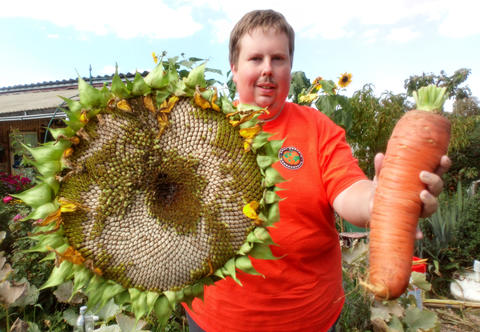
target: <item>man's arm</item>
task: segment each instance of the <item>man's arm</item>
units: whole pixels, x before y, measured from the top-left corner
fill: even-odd
[[[362,180],[355,183],[340,193],[334,200],[333,205],[336,212],[344,219],[358,227],[365,227],[370,218],[376,186],[376,179],[382,166],[384,154],[377,154],[375,158],[375,168],[376,174],[374,180]],[[423,203],[423,208],[421,217],[426,217],[431,215],[437,210],[438,204],[437,196],[441,193],[443,186],[442,174],[446,172],[451,165],[451,161],[446,155],[441,158],[440,164],[435,173],[424,171],[420,172],[419,176],[421,181],[425,184],[427,189],[420,192],[420,198]]]

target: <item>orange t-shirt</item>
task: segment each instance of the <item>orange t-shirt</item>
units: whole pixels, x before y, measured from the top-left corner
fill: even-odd
[[[205,288],[204,301],[195,298],[192,310],[186,308],[196,323],[207,332],[259,331],[327,331],[338,318],[345,300],[342,285],[341,254],[332,205],[336,196],[349,186],[365,177],[345,140],[344,131],[318,110],[287,102],[278,117],[264,124],[263,130],[275,134],[272,139],[286,139],[279,154],[280,160],[274,166],[286,180],[277,186],[283,189],[277,192],[283,200],[279,204],[281,220],[268,230],[277,246],[270,246],[274,255],[282,258],[275,260],[264,260],[252,259],[254,267],[266,277],[254,276],[239,271],[237,275],[244,286],[239,286],[230,277]]]

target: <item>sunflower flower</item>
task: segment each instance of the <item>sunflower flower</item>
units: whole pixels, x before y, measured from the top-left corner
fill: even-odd
[[[178,72],[180,64],[171,58],[168,67],[152,71],[144,78],[138,74],[132,84],[125,84],[116,73],[110,90],[106,88],[100,92],[79,78],[80,101],[65,99],[72,116],[66,127],[53,130],[52,135],[56,141],[30,150],[43,180],[35,186],[15,196],[33,208],[27,219],[39,219],[32,237],[38,241],[38,252],[55,252],[57,264],[43,288],[57,286],[69,279],[74,279],[75,289],[84,291],[89,298],[88,306],[107,303],[111,298],[130,308],[137,319],[154,310],[162,325],[168,319],[173,307],[180,302],[191,304],[193,298],[202,296],[204,286],[227,276],[236,280],[236,269],[249,273],[254,269],[248,256],[252,249],[263,254],[255,258],[269,259],[271,254],[269,246],[272,242],[267,229],[279,219],[275,185],[284,180],[272,166],[278,159],[279,141],[271,140],[263,131],[258,117],[265,109],[236,107],[224,96],[218,96],[215,88],[206,86],[204,67],[200,66],[192,70],[185,79]],[[72,137],[83,138],[74,143]]]
[[[348,73],[345,72],[340,78],[338,82],[338,85],[343,88],[347,87],[352,81],[352,74]]]

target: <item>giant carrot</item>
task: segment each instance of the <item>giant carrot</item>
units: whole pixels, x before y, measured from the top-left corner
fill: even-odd
[[[400,296],[407,288],[411,272],[412,261],[417,223],[421,214],[422,204],[419,195],[426,186],[419,180],[419,175],[422,170],[434,172],[440,161],[441,157],[447,153],[450,136],[450,121],[440,114],[445,100],[445,88],[440,88],[432,85],[421,89],[413,94],[417,104],[416,109],[407,112],[397,123],[388,142],[382,169],[379,175],[370,224],[369,259],[369,281],[365,286],[380,299],[394,299]]]

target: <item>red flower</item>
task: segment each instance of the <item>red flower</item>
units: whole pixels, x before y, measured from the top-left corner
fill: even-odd
[[[3,202],[6,204],[13,200],[13,197],[9,196],[5,196],[3,199]]]

